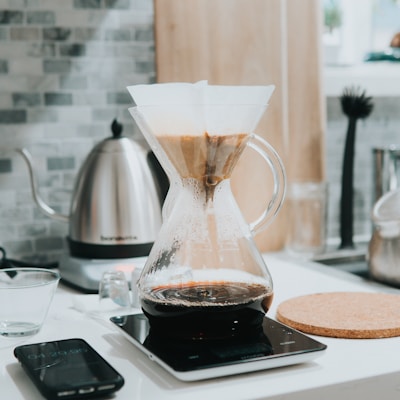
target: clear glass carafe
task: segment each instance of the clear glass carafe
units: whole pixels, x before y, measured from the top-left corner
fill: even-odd
[[[253,234],[267,225],[278,211],[283,201],[285,189],[285,173],[279,156],[267,142],[252,132],[266,108],[266,104],[192,105],[151,105],[132,107],[131,113],[169,177],[171,186],[163,208],[163,224],[139,280],[139,293],[143,311],[149,319],[151,328],[165,335],[187,339],[217,339],[241,336],[259,328],[273,298],[273,282],[265,263],[253,240]],[[230,179],[233,171],[246,146],[250,147],[266,161],[273,174],[273,194],[263,214],[250,226],[244,219],[231,191]]]

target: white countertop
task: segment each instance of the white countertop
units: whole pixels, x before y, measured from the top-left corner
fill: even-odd
[[[119,333],[115,331],[107,321],[89,317],[73,307],[74,300],[85,300],[87,295],[81,295],[60,285],[53,302],[45,325],[38,334],[23,341],[14,339],[0,338],[0,386],[2,399],[25,400],[43,399],[13,356],[13,348],[18,344],[79,337],[87,341],[125,377],[125,385],[114,397],[119,400],[154,399],[178,400],[249,399],[291,399],[302,400],[325,399],[346,399],[379,400],[400,398],[400,363],[398,359],[400,352],[400,337],[385,339],[351,340],[320,337],[315,338],[328,345],[327,352],[315,361],[294,366],[192,383],[180,382],[163,370],[133,346]],[[300,263],[281,254],[266,254],[265,259],[274,281],[275,298],[268,315],[273,318],[278,304],[287,299],[303,294],[334,291],[386,291],[400,294],[400,290],[392,289],[328,267],[306,262]]]

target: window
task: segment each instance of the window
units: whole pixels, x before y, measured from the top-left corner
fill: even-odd
[[[372,52],[381,53],[390,50],[390,43],[395,34],[400,31],[400,0],[321,0],[324,13],[324,31],[323,35],[324,53],[324,58],[325,64],[332,65],[353,65],[363,62],[367,54]]]

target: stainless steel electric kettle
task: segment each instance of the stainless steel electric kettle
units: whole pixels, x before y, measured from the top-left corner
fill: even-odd
[[[52,218],[69,222],[68,244],[71,256],[80,258],[99,259],[140,257],[148,255],[161,225],[161,208],[162,198],[157,180],[152,168],[149,152],[138,143],[122,134],[122,126],[115,119],[112,124],[112,136],[105,139],[96,145],[89,154],[78,172],[71,201],[69,216],[59,214],[45,203],[39,193],[36,182],[31,154],[25,148],[16,150],[23,156],[29,167],[33,197],[41,211]]]

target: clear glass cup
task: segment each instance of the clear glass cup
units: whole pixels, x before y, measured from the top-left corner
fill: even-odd
[[[288,253],[306,259],[311,259],[325,250],[326,244],[327,206],[328,198],[328,186],[326,182],[295,182],[288,185],[288,201],[290,209],[289,230],[286,245],[286,249]]]
[[[129,308],[131,304],[130,298],[129,287],[128,282],[125,275],[123,271],[108,271],[103,273],[102,278],[99,285],[99,296],[100,310],[109,312],[112,311],[117,311],[123,308]]]
[[[9,268],[0,270],[0,335],[4,337],[17,337],[33,335],[39,332],[45,320],[60,278],[58,272],[46,269],[22,267],[23,268]]]

